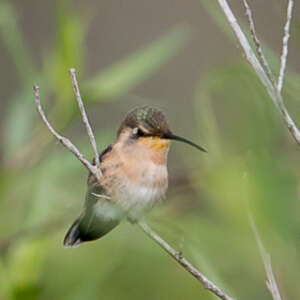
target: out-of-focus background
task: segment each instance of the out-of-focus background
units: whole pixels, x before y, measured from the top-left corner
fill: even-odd
[[[114,1],[75,1],[1,0],[0,5],[0,80],[1,84],[0,139],[0,299],[124,299],[216,299],[136,227],[125,223],[100,240],[74,249],[63,249],[62,242],[65,232],[82,207],[85,192],[87,172],[77,160],[52,138],[36,113],[32,92],[33,83],[40,84],[42,101],[53,126],[69,138],[91,159],[92,153],[74,98],[68,73],[70,67],[76,67],[84,101],[100,148],[112,142],[119,124],[127,111],[138,105],[154,105],[164,110],[174,131],[195,141],[207,148],[209,153],[203,154],[183,144],[173,143],[169,158],[170,184],[167,200],[148,215],[147,219],[151,226],[211,279],[238,299],[271,299],[266,287],[263,266],[248,218],[249,212],[253,215],[266,248],[271,255],[274,270],[284,299],[300,299],[300,227],[299,148],[291,137],[265,91],[245,59],[215,0]],[[278,0],[260,1],[251,1],[257,29],[272,68],[277,76],[287,2]],[[300,8],[296,3],[289,50],[288,70],[284,88],[284,99],[293,116],[300,125]],[[242,1],[232,0],[230,4],[244,28],[248,28]]]

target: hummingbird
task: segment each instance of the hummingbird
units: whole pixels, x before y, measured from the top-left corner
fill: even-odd
[[[137,108],[129,112],[118,129],[116,139],[112,144],[105,148],[99,156],[100,166],[103,175],[99,182],[93,174],[88,175],[86,196],[83,211],[69,229],[64,239],[64,247],[75,247],[82,243],[99,239],[116,227],[122,220],[126,219],[133,223],[137,222],[140,218],[165,196],[168,186],[167,158],[172,140],[184,142],[206,153],[204,148],[183,137],[175,135],[170,129],[166,116],[158,109],[146,106]]]

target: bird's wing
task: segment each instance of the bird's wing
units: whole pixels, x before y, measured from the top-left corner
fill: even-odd
[[[100,238],[109,232],[119,224],[125,215],[124,211],[106,195],[105,191],[99,184],[91,187],[87,191],[85,203],[83,211],[79,217],[75,221],[68,231],[63,242],[65,247],[74,247],[84,242],[94,240]]]
[[[67,247],[73,247],[83,242],[98,239],[110,231],[120,223],[124,216],[124,212],[118,205],[111,201],[104,188],[100,184],[93,174],[89,174],[88,179],[88,188],[85,201],[84,209],[81,215],[75,221],[67,233],[63,244]],[[111,144],[101,152],[100,157],[100,164],[105,154],[111,151],[112,147]]]
[[[94,175],[89,175],[88,184],[88,188],[85,201],[85,205],[82,220],[80,223],[82,230],[90,233],[91,235],[95,230],[95,234],[99,235],[103,235],[109,231],[117,225],[123,217],[124,213],[119,206],[111,201],[110,195],[108,195],[104,187],[98,182],[96,178],[90,178]],[[110,145],[100,153],[99,157],[100,165],[105,155],[112,150],[112,146]],[[93,161],[94,165],[96,163]]]

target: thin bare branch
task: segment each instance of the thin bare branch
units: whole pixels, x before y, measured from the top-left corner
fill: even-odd
[[[269,78],[261,64],[257,58],[246,37],[235,17],[226,0],[217,0],[235,34],[243,49],[247,59],[250,63],[261,81],[265,87],[273,103],[278,110],[281,114],[285,122],[288,129],[298,144],[300,146],[300,132],[285,106],[281,95],[278,91],[276,86],[272,82]]]
[[[266,283],[266,284],[273,298],[273,300],[282,300],[276,280],[272,269],[271,260],[270,256],[266,251],[263,244],[258,231],[256,225],[252,216],[250,214],[250,223],[256,239],[259,249],[261,257],[262,258],[267,278]]]
[[[256,33],[256,31],[252,15],[252,11],[249,6],[247,0],[243,0],[243,3],[246,10],[246,16],[247,14],[250,30],[250,32],[253,40],[255,44],[258,56],[258,58],[264,69],[270,81],[274,84],[275,84],[275,81],[274,76],[266,59],[262,49],[260,41]]]
[[[284,33],[282,45],[282,50],[281,59],[280,70],[278,80],[277,89],[280,94],[283,86],[283,82],[285,74],[287,60],[288,52],[288,43],[290,35],[290,26],[292,18],[294,4],[294,0],[289,0],[287,10],[287,14],[286,23],[284,29]]]
[[[99,166],[100,162],[99,161],[99,155],[95,138],[88,119],[83,102],[81,97],[77,79],[76,76],[76,70],[72,67],[69,71],[74,91],[78,105],[82,118],[82,120],[86,128],[87,133],[88,135],[93,149],[96,166]],[[100,168],[96,168],[98,173],[96,177],[99,179],[102,175]]]
[[[174,249],[164,240],[145,223],[140,221],[138,224],[141,229],[153,240],[164,250],[173,258],[185,269],[193,276],[202,283],[204,287],[210,291],[221,299],[226,300],[235,300],[228,295],[222,290],[212,282],[208,279],[196,268],[183,256],[181,252],[179,252]]]
[[[58,140],[61,144],[62,144],[78,158],[83,164],[86,168],[96,176],[98,173],[95,166],[92,165],[80,152],[77,148],[70,140],[65,137],[62,136],[58,133],[55,130],[51,125],[47,119],[47,118],[42,108],[40,101],[40,93],[39,88],[36,84],[33,88],[34,90],[35,101],[37,108],[38,111],[44,122],[50,131]]]
[[[247,59],[250,63],[266,88],[273,101],[276,106],[279,106],[274,99],[275,98],[274,93],[275,93],[274,88],[272,84],[258,60],[245,35],[237,21],[235,17],[226,0],[217,0],[224,13],[228,21],[240,43],[245,53]]]

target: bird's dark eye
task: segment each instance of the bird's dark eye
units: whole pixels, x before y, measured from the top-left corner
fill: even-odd
[[[139,128],[137,127],[133,129],[133,134],[134,138],[136,138],[144,136],[146,134]]]

